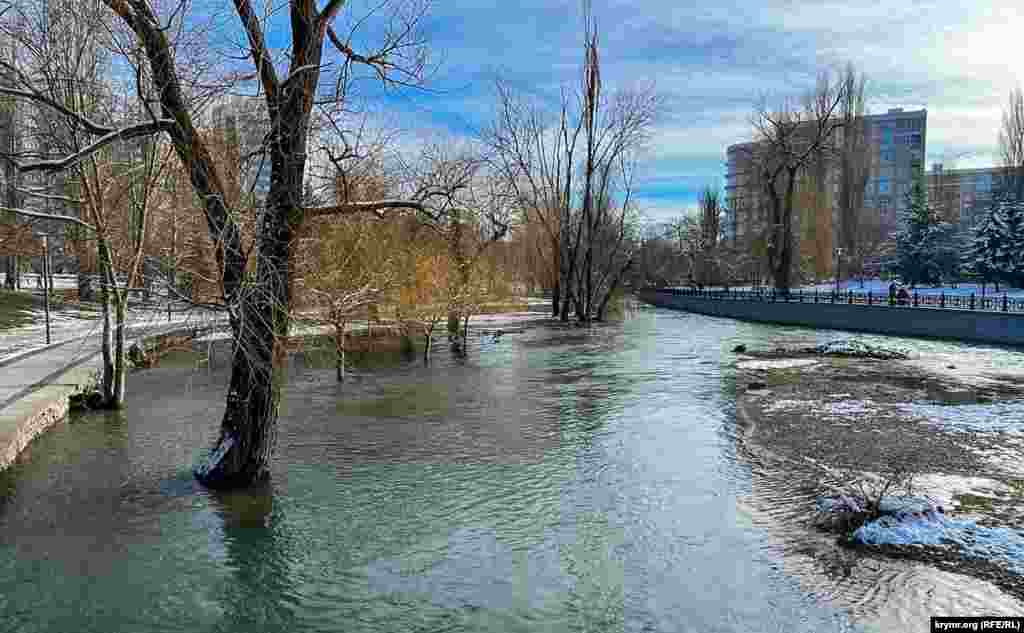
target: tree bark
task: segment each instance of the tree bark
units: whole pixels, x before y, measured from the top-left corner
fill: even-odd
[[[126,340],[127,296],[127,291],[118,295],[114,302],[115,315],[115,323],[113,357],[113,376],[109,399],[106,406],[113,409],[119,409],[124,405],[126,393],[126,384],[127,364],[125,338]]]
[[[17,255],[10,255],[5,258],[5,274],[6,272],[5,287],[8,290],[15,290],[20,289],[20,277],[18,273],[18,267],[19,263]]]
[[[210,488],[230,488],[246,486],[269,476],[269,466],[276,441],[281,389],[279,371],[287,357],[283,342],[288,333],[290,321],[290,245],[295,228],[289,220],[295,217],[297,209],[289,205],[287,193],[271,191],[268,211],[264,213],[260,233],[256,277],[257,291],[247,293],[240,303],[239,313],[231,318],[235,343],[232,355],[232,370],[225,411],[217,444],[205,461],[193,472],[199,481]],[[295,187],[291,200],[300,200],[301,188]],[[300,184],[301,178],[292,181]]]
[[[111,292],[105,283],[101,290],[102,314],[103,324],[101,350],[102,364],[102,382],[100,388],[102,399],[104,406],[113,401],[114,367],[113,314],[111,308]]]
[[[345,323],[335,325],[336,361],[336,378],[338,382],[345,382]]]

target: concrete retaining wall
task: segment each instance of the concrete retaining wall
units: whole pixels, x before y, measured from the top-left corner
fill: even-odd
[[[94,372],[101,367],[101,360],[97,351],[76,360],[72,365],[63,368],[56,366],[52,375],[42,384],[0,409],[0,471],[6,469],[29,444],[36,437],[66,417],[69,409],[69,397],[91,383]],[[140,340],[149,349],[174,342],[182,338],[191,338],[196,329],[171,326],[169,331],[127,341],[127,345]],[[3,371],[16,371],[16,361]]]
[[[1024,314],[894,306],[875,306],[840,304],[786,303],[750,300],[722,300],[696,296],[678,295],[650,290],[641,290],[636,293],[645,302],[653,305],[703,314],[752,321],[811,327],[850,330],[890,335],[954,339],[966,341],[1024,346]]]

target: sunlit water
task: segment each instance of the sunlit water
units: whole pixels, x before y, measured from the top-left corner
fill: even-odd
[[[806,544],[827,547],[784,509],[795,492],[783,476],[762,472],[746,458],[734,412],[731,348],[738,342],[786,345],[822,341],[835,335],[648,309],[625,322],[586,330],[541,325],[499,338],[473,337],[468,358],[458,360],[441,347],[429,368],[416,358],[356,368],[352,381],[339,387],[330,366],[295,357],[281,417],[280,441],[271,482],[257,490],[214,495],[194,485],[188,468],[213,439],[227,375],[194,368],[189,358],[131,375],[129,407],[122,413],[81,415],[38,439],[14,468],[0,476],[0,631],[765,631],[927,630],[928,601],[951,595],[952,608],[969,607],[988,612],[1006,600],[983,586],[875,563],[871,572],[840,583],[820,571]],[[941,350],[982,349],[927,342]]]

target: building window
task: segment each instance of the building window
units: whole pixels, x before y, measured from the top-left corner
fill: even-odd
[[[890,183],[889,178],[885,177],[878,178],[878,194],[888,194],[890,191]]]

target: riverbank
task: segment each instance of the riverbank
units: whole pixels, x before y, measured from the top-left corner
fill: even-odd
[[[808,529],[814,530],[815,498],[831,493],[824,484],[828,472],[890,474],[896,466],[912,474],[913,491],[933,497],[949,517],[972,520],[981,526],[1024,531],[1024,516],[1020,507],[1024,494],[1024,467],[1020,466],[1024,439],[1024,375],[1019,371],[985,365],[984,353],[961,355],[955,360],[945,355],[921,352],[902,360],[880,360],[817,355],[805,350],[771,349],[736,354],[737,415],[745,430],[745,442],[753,455],[769,469],[783,470],[811,493],[799,499],[796,513],[807,518]],[[1018,599],[1024,600],[1024,580],[1003,560],[969,555],[956,546],[866,545],[851,541],[848,530],[838,537],[839,545],[865,556],[915,561],[989,582]]]
[[[9,467],[32,441],[68,415],[72,396],[95,388],[98,373],[101,369],[99,343],[95,337],[84,336],[24,353],[5,362],[0,383],[0,471]],[[168,350],[186,345],[201,331],[196,325],[178,323],[155,328],[150,326],[130,336],[129,345],[137,344],[156,356]]]
[[[660,289],[648,288],[637,291],[637,295],[642,301],[655,306],[700,314],[755,322],[900,336],[956,340],[960,341],[1024,347],[1024,303],[1018,300],[985,303],[984,307],[969,299],[967,303],[953,304],[940,299],[938,304],[927,306],[915,299],[912,305],[890,305],[881,297],[847,295],[845,303],[842,298],[800,294],[782,295],[734,292],[711,293],[692,289]]]

